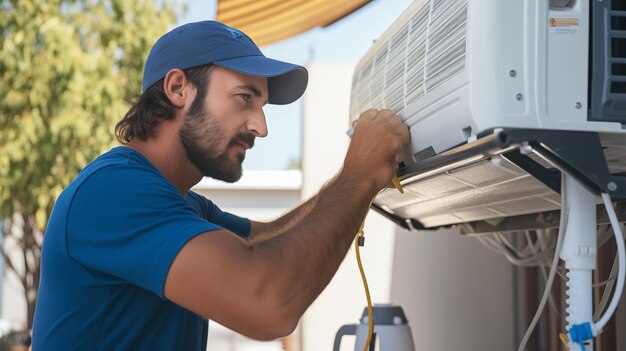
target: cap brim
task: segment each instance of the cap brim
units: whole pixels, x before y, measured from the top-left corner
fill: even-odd
[[[292,103],[302,96],[308,84],[308,72],[304,67],[285,62],[272,59],[262,56],[246,56],[244,57],[234,58],[225,60],[215,61],[214,64],[244,74],[268,78],[268,83],[269,103],[272,104],[282,105]]]

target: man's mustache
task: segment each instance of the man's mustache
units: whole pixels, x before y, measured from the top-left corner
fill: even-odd
[[[230,140],[229,145],[230,146],[240,143],[246,144],[249,148],[253,148],[255,141],[255,136],[252,136],[254,135],[247,133],[243,132],[236,135]]]

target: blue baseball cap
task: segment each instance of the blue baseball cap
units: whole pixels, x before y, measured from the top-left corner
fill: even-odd
[[[308,72],[304,67],[289,63],[267,58],[250,38],[242,32],[215,21],[203,21],[186,24],[175,28],[158,39],[152,48],[145,62],[142,87],[143,92],[160,80],[172,69],[178,68],[183,70],[208,64],[214,64],[244,74],[268,78],[269,103],[282,105],[291,103],[301,97],[305,90],[308,82]]]

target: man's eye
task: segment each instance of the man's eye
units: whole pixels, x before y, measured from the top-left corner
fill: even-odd
[[[247,94],[239,94],[240,97],[246,102],[247,102],[251,99],[251,95]]]

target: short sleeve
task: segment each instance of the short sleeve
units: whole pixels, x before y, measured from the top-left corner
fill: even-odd
[[[212,223],[214,223],[234,233],[243,238],[247,238],[250,233],[251,224],[249,219],[237,216],[231,213],[222,211],[220,208],[207,198],[201,195],[191,191],[189,191],[187,195],[186,200],[203,218]]]
[[[113,165],[99,170],[88,177],[76,191],[71,203],[67,220],[67,250],[69,255],[86,267],[145,288],[163,298],[165,281],[171,264],[179,251],[190,239],[203,232],[219,229],[219,226],[202,218],[191,208],[172,184],[158,172],[138,166],[126,165]]]

